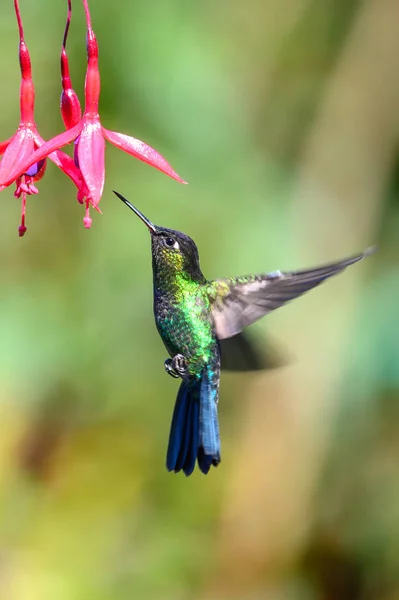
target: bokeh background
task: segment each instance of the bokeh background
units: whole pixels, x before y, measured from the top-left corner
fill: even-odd
[[[93,214],[92,230],[83,230],[83,212],[70,181],[49,163],[38,197],[28,198],[26,237],[17,239],[20,207],[10,188],[1,193],[0,255],[0,597],[9,600],[225,600],[393,600],[399,598],[399,89],[398,0],[224,0],[143,2],[91,0],[93,26],[99,40],[102,83],[101,115],[104,126],[141,138],[159,150],[191,185],[182,186],[108,145],[103,215]],[[198,242],[203,270],[209,278],[311,266],[338,259],[378,243],[379,253],[251,328],[259,343],[272,346],[287,358],[285,368],[253,374],[224,373],[219,410],[224,462],[206,477],[196,471],[192,477],[168,474],[163,464],[177,384],[163,372],[165,353],[153,322],[150,246],[147,229],[111,194],[113,187],[125,195],[156,223],[185,231]],[[33,66],[39,131],[46,139],[61,131],[59,57],[67,2],[57,0],[20,1]],[[0,138],[7,139],[17,127],[19,83],[17,33],[12,0],[2,1],[0,24]],[[82,96],[85,67],[85,25],[81,3],[76,0],[68,45],[74,87]]]

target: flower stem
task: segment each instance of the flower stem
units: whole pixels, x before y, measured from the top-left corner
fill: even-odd
[[[88,4],[88,0],[82,0],[86,17],[87,28],[86,43],[88,61],[85,82],[85,116],[89,115],[93,118],[98,118],[98,109],[100,90],[100,76],[98,62],[98,45],[96,37],[91,24],[91,18]]]
[[[67,38],[68,36],[71,19],[72,13],[72,5],[71,0],[68,0],[68,9],[66,25],[65,27],[63,40],[63,44],[62,44],[64,49],[66,48]]]
[[[70,76],[68,56],[66,50],[66,46],[72,14],[72,4],[71,0],[68,0],[68,10],[62,45],[60,60],[61,66],[61,72],[62,90],[60,106],[62,118],[66,129],[70,129],[76,125],[81,119],[81,108],[78,96],[77,95],[73,88]]]
[[[18,231],[19,237],[23,237],[27,229],[25,225],[26,205],[26,193],[24,192],[22,193],[21,210],[21,223],[18,229]]]
[[[21,79],[20,98],[21,121],[27,124],[32,124],[34,121],[34,99],[35,95],[32,77],[31,64],[29,52],[24,39],[24,30],[18,0],[14,0],[14,6],[18,25],[20,41],[19,46],[19,58],[22,80]]]
[[[14,0],[14,6],[18,25],[20,40],[21,42],[24,41],[24,33],[21,15],[18,0]]]
[[[89,8],[88,4],[88,0],[82,0],[86,17],[86,21],[88,30],[91,30],[92,28],[91,21],[91,17]]]

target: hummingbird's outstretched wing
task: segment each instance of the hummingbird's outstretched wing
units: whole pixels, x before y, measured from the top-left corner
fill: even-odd
[[[253,323],[262,317],[283,305],[317,286],[328,278],[341,272],[349,266],[361,260],[375,251],[375,247],[366,249],[362,254],[334,263],[306,270],[287,272],[277,271],[261,275],[216,280],[211,282],[209,288],[209,293],[212,303],[212,314],[214,321],[216,333],[219,339],[229,338],[241,332],[243,328]]]

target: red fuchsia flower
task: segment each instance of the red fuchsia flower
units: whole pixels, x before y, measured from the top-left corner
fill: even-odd
[[[82,200],[82,193],[86,198],[86,215],[84,221],[85,227],[89,228],[91,224],[89,213],[89,204],[97,207],[102,195],[105,176],[105,140],[109,141],[118,148],[152,166],[181,183],[186,183],[157,151],[138,139],[106,129],[101,125],[99,113],[100,77],[98,62],[98,45],[91,23],[91,19],[87,0],[82,0],[85,10],[87,26],[87,58],[88,62],[85,83],[85,108],[82,118],[74,125],[75,116],[68,114],[68,100],[67,87],[63,87],[63,95],[61,99],[61,109],[67,130],[53,138],[44,144],[14,170],[13,177],[17,177],[34,163],[41,161],[58,149],[73,141],[75,145],[74,153],[76,165],[80,170],[85,186],[79,186],[78,200]],[[64,69],[67,65],[67,58],[64,58]],[[68,69],[65,76],[65,83],[69,74]]]
[[[66,129],[68,130],[75,126],[81,121],[82,115],[81,107],[79,99],[72,85],[69,69],[69,62],[66,50],[66,46],[69,29],[72,13],[72,7],[71,0],[68,0],[68,9],[66,25],[65,27],[60,59],[61,67],[61,75],[62,91],[60,101],[60,105],[61,115]],[[80,175],[80,184],[78,188],[77,198],[81,205],[86,197],[86,213],[83,220],[85,228],[90,228],[92,221],[89,214],[89,205],[91,201],[90,193],[80,170],[77,155],[77,145],[75,139],[74,157],[74,161]],[[97,205],[95,207],[96,211],[101,212]]]
[[[71,158],[59,150],[46,154],[42,159],[36,160],[32,158],[35,150],[44,145],[45,141],[38,133],[34,118],[34,108],[35,94],[32,76],[30,56],[24,39],[24,35],[18,0],[13,0],[18,24],[20,40],[19,47],[19,57],[21,73],[20,102],[20,123],[15,134],[6,141],[0,143],[0,155],[4,155],[0,164],[0,191],[16,182],[15,198],[22,198],[21,223],[18,230],[21,238],[26,231],[25,221],[26,197],[38,193],[35,183],[43,177],[46,167],[46,158],[48,157],[72,179],[76,185],[80,185],[79,172]]]

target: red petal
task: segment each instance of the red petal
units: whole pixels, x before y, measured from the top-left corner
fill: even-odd
[[[94,206],[100,201],[103,191],[105,175],[105,144],[101,125],[98,119],[86,119],[84,121],[83,127],[78,144],[78,161],[80,169],[88,189],[90,193],[90,197]]]
[[[82,182],[82,177],[80,171],[76,166],[73,159],[62,151],[58,150],[49,155],[49,159],[65,173],[72,180],[75,185],[79,188]]]
[[[13,138],[13,136],[7,140],[0,143],[0,155],[2,155],[5,151],[8,146],[12,140]]]
[[[34,153],[34,144],[33,133],[30,128],[20,127],[14,135],[5,152],[0,164],[0,185],[9,185],[17,179],[19,167],[29,160]],[[20,174],[24,173],[26,169],[22,169]],[[29,166],[35,162],[34,160],[29,163]],[[15,171],[17,171],[17,176],[13,176]]]
[[[154,149],[143,142],[135,138],[103,128],[104,137],[114,145],[127,153],[157,169],[181,183],[188,183],[177,174],[163,157]]]
[[[37,134],[35,137],[36,144],[40,146],[36,151],[32,153],[30,157],[26,158],[18,163],[11,174],[9,179],[5,182],[0,176],[0,182],[7,185],[27,171],[27,170],[32,164],[41,160],[47,157],[56,150],[72,141],[74,139],[79,135],[81,127],[81,122],[78,125],[58,135],[41,145],[39,144],[44,141]]]
[[[80,171],[76,166],[74,160],[69,156],[60,150],[56,150],[47,157],[68,176],[79,189],[82,182],[82,177]],[[41,147],[46,143],[42,137],[35,130],[34,138],[36,146]]]

